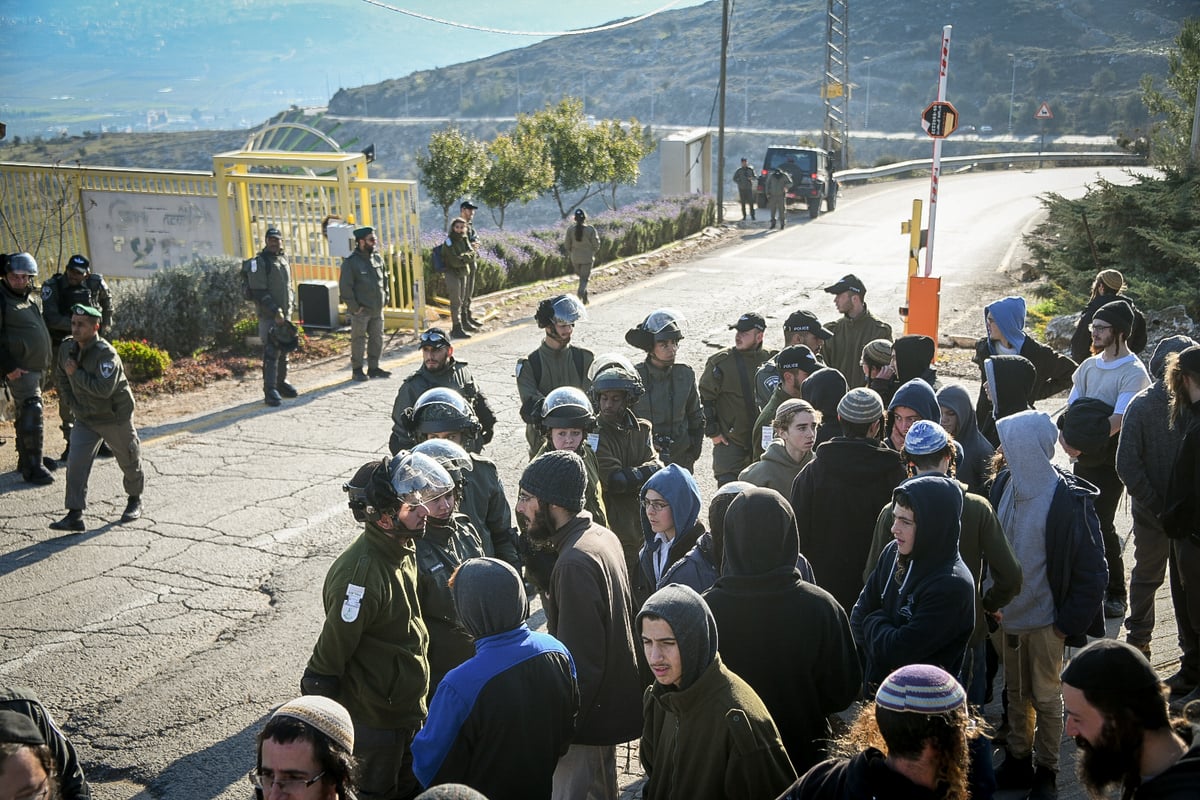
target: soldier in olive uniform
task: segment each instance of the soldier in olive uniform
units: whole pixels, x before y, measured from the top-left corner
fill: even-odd
[[[607,516],[607,527],[618,535],[632,579],[636,572],[639,552],[643,543],[639,494],[644,483],[663,466],[653,447],[651,422],[635,416],[631,408],[644,392],[641,380],[632,364],[615,362],[602,366],[595,374],[590,394],[598,415],[598,438],[596,456]]]
[[[358,796],[366,800],[405,800],[416,796],[421,788],[412,772],[410,743],[424,721],[429,683],[428,632],[420,613],[414,540],[424,535],[430,506],[453,489],[452,477],[435,461],[426,455],[403,451],[393,458],[364,465],[345,486],[356,520],[366,523],[364,532],[335,560],[325,578],[323,594],[326,619],[300,683],[304,694],[320,694],[338,701],[349,711],[355,726],[354,754],[359,764]]]
[[[364,226],[354,230],[356,244],[354,252],[342,261],[339,280],[340,295],[351,317],[351,362],[354,381],[365,381],[369,378],[389,378],[391,373],[378,367],[382,351],[383,311],[389,300],[390,294],[386,268],[382,257],[376,251],[377,239],[374,227]],[[367,371],[363,373],[365,349]]]
[[[878,339],[893,340],[891,327],[874,316],[868,309],[865,302],[866,287],[855,275],[848,274],[823,290],[834,295],[835,308],[844,316],[824,326],[835,334],[827,342],[824,349],[824,356],[828,366],[838,369],[846,379],[849,388],[867,386],[868,380],[861,367],[863,348],[869,343]]]
[[[474,468],[469,454],[460,446],[445,439],[430,439],[417,445],[413,451],[433,458],[450,474],[456,487],[453,491],[430,503],[425,536],[416,540],[417,584],[422,617],[429,632],[428,660],[430,671],[430,684],[426,699],[427,706],[445,674],[475,655],[473,639],[461,624],[450,588],[450,579],[463,561],[485,555],[481,539],[470,518],[457,510],[465,488],[465,474]]]
[[[811,312],[800,310],[791,314],[784,323],[783,330],[785,348],[795,345],[803,345],[809,348],[815,359],[818,368],[826,366],[820,354],[825,342],[833,336],[832,332],[822,326],[818,318]],[[780,383],[781,377],[776,363],[777,357],[764,363],[755,374],[756,402],[760,409],[765,406]]]
[[[485,555],[500,558],[520,570],[521,562],[518,552],[517,532],[513,522],[513,515],[494,461],[478,455],[483,431],[463,396],[450,387],[435,387],[424,392],[400,417],[399,425],[403,428],[405,440],[423,442],[436,439],[448,440],[468,451],[473,465],[462,473],[464,484],[459,501],[459,510],[470,518],[482,541]]]
[[[483,430],[468,449],[476,453],[493,439],[496,417],[485,395],[478,388],[467,363],[454,358],[454,349],[450,340],[442,329],[434,327],[426,330],[419,338],[423,365],[404,380],[395,398],[392,411],[393,429],[389,445],[393,454],[402,449],[410,449],[418,440],[412,439],[403,420],[405,410],[413,407],[420,396],[432,388],[450,388],[468,401]]]
[[[18,455],[18,470],[25,481],[37,485],[49,485],[54,479],[48,468],[54,466],[54,461],[43,458],[43,410],[41,389],[45,371],[51,363],[51,339],[41,312],[32,296],[32,282],[38,274],[37,263],[28,252],[3,256],[0,272],[0,370],[12,396],[16,410],[15,430]]]
[[[746,219],[748,207],[751,220],[755,220],[755,191],[757,177],[753,168],[749,166],[747,158],[742,158],[740,167],[734,173],[732,179],[738,188],[742,219]]]
[[[449,235],[441,247],[445,270],[443,274],[449,299],[452,324],[451,336],[455,338],[472,338],[468,330],[478,330],[480,326],[472,325],[467,316],[466,307],[470,300],[468,286],[473,283],[473,276],[476,269],[476,252],[467,235],[467,220],[460,217],[451,222]]]
[[[542,344],[525,358],[518,360],[516,367],[516,382],[521,402],[520,415],[526,426],[526,436],[531,458],[541,448],[544,438],[535,416],[540,403],[551,390],[560,387],[575,387],[586,392],[590,387],[588,374],[595,355],[591,351],[571,344],[575,323],[586,318],[586,311],[580,301],[567,295],[560,295],[540,302],[535,314],[536,323],[545,333]]]
[[[72,338],[60,347],[55,380],[63,401],[70,404],[75,420],[72,430],[67,467],[66,502],[67,516],[49,526],[53,529],[80,532],[87,530],[82,514],[87,505],[88,480],[100,443],[107,443],[122,471],[124,489],[128,499],[120,522],[130,522],[141,517],[144,476],[140,455],[140,442],[132,420],[135,403],[120,357],[110,343],[99,336],[102,313],[93,307],[77,305],[72,309]]]
[[[475,285],[478,269],[472,269],[468,276],[464,294],[462,318],[464,329],[474,331],[481,330],[484,326],[483,320],[474,317],[471,307],[475,291]],[[478,237],[473,224],[473,218],[478,207],[469,200],[465,200],[460,203],[460,210],[459,217],[466,221],[466,233],[467,239],[473,251],[477,254],[479,250]]]
[[[593,265],[600,248],[600,238],[594,226],[586,224],[587,216],[585,211],[581,208],[574,211],[574,225],[568,229],[565,242],[565,247],[572,269],[579,277],[577,296],[585,304],[589,303],[588,284]]]
[[[99,308],[102,313],[102,333],[110,328],[112,321],[112,304],[110,291],[102,276],[91,272],[89,260],[84,255],[76,254],[70,257],[65,270],[50,277],[42,286],[42,313],[50,334],[53,350],[51,363],[56,364],[58,360],[58,348],[62,341],[71,336],[71,323],[72,309],[76,304]],[[70,432],[73,421],[68,403],[59,401],[60,425],[67,447],[58,460],[65,461],[69,453]],[[101,445],[100,456],[111,456],[106,445]]]
[[[713,442],[713,467],[718,486],[736,479],[739,473],[752,462],[752,437],[757,433],[752,429],[758,412],[754,397],[753,378],[756,369],[774,354],[761,346],[767,323],[758,313],[745,313],[730,328],[736,331],[734,347],[723,349],[709,358],[699,382],[699,392],[705,410],[706,432]]]
[[[690,366],[676,362],[679,344],[684,337],[682,329],[684,318],[677,310],[664,308],[653,311],[637,326],[627,331],[624,337],[627,343],[648,353],[646,359],[635,366],[645,390],[633,407],[635,415],[650,422],[653,430],[653,442],[659,458],[663,464],[677,464],[692,472],[695,462],[701,455],[705,434],[705,421],[694,371]]]
[[[765,182],[765,191],[771,215],[770,228],[774,230],[776,223],[776,216],[778,216],[780,229],[785,228],[786,220],[787,189],[793,185],[793,178],[780,167],[776,167],[768,176]]]
[[[295,301],[289,263],[283,251],[281,230],[270,226],[266,231],[264,248],[244,265],[248,285],[257,311],[259,336],[264,346],[262,371],[265,403],[271,406],[279,406],[283,397],[294,398],[299,394],[294,386],[288,382],[288,356],[280,348],[271,330],[277,325],[284,325],[290,321]]]
[[[776,411],[781,404],[790,399],[801,399],[801,385],[809,375],[820,368],[811,350],[806,345],[792,345],[780,351],[772,360],[777,366],[780,381],[756,418],[753,427],[753,458],[756,462],[762,458],[767,447],[775,437],[774,426]]]

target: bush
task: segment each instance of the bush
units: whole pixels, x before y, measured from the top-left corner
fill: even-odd
[[[597,266],[618,259],[646,252],[697,232],[715,222],[715,204],[712,197],[698,195],[640,203],[595,215],[589,221],[597,228],[602,244],[596,262]],[[476,294],[483,294],[567,274],[570,270],[563,243],[570,223],[564,223],[521,231],[486,231],[480,238],[480,254],[475,282]],[[431,250],[445,240],[445,234],[437,231],[422,233],[420,240],[427,290],[429,296],[442,293],[440,275],[432,269]]]
[[[113,337],[149,341],[165,349],[174,357],[188,356],[203,348],[231,344],[235,339],[234,326],[245,314],[246,302],[242,295],[239,260],[226,256],[200,258],[186,265],[165,269],[144,280],[119,282],[115,291]]]
[[[116,340],[111,343],[122,360],[127,378],[134,383],[160,378],[171,363],[171,358],[167,353],[145,341]]]

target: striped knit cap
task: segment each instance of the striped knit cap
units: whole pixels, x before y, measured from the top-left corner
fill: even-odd
[[[953,710],[964,705],[966,701],[964,690],[955,678],[940,668],[931,665],[918,664],[902,667],[891,673],[878,689],[875,699],[876,705],[896,712],[913,712],[925,714],[938,714]]]
[[[283,716],[291,717],[306,723],[329,738],[333,743],[348,753],[352,753],[354,749],[354,726],[348,711],[339,703],[329,698],[318,695],[305,695],[282,705],[272,714],[272,718]]]
[[[1104,285],[1113,290],[1119,292],[1125,287],[1125,281],[1122,273],[1115,269],[1106,269],[1100,271],[1096,276]]]

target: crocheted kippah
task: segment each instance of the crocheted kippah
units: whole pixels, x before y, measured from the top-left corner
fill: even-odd
[[[918,664],[899,668],[887,677],[877,691],[875,701],[878,706],[894,711],[936,714],[952,710],[965,705],[966,697],[963,688],[953,676],[938,667]]]

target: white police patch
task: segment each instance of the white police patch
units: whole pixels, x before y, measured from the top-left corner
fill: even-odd
[[[354,584],[348,584],[346,592],[346,596],[341,611],[341,619],[347,623],[351,623],[357,620],[361,606],[361,602],[365,592],[365,588]]]
[[[110,360],[111,361],[102,362],[99,366],[99,370],[103,378],[108,379],[114,375],[116,370],[116,366],[115,362]]]
[[[41,296],[43,300],[49,300],[52,292],[52,288],[47,282],[43,287],[41,291]]]
[[[258,264],[257,259],[252,259],[250,262],[250,273],[256,273],[258,268]]]

